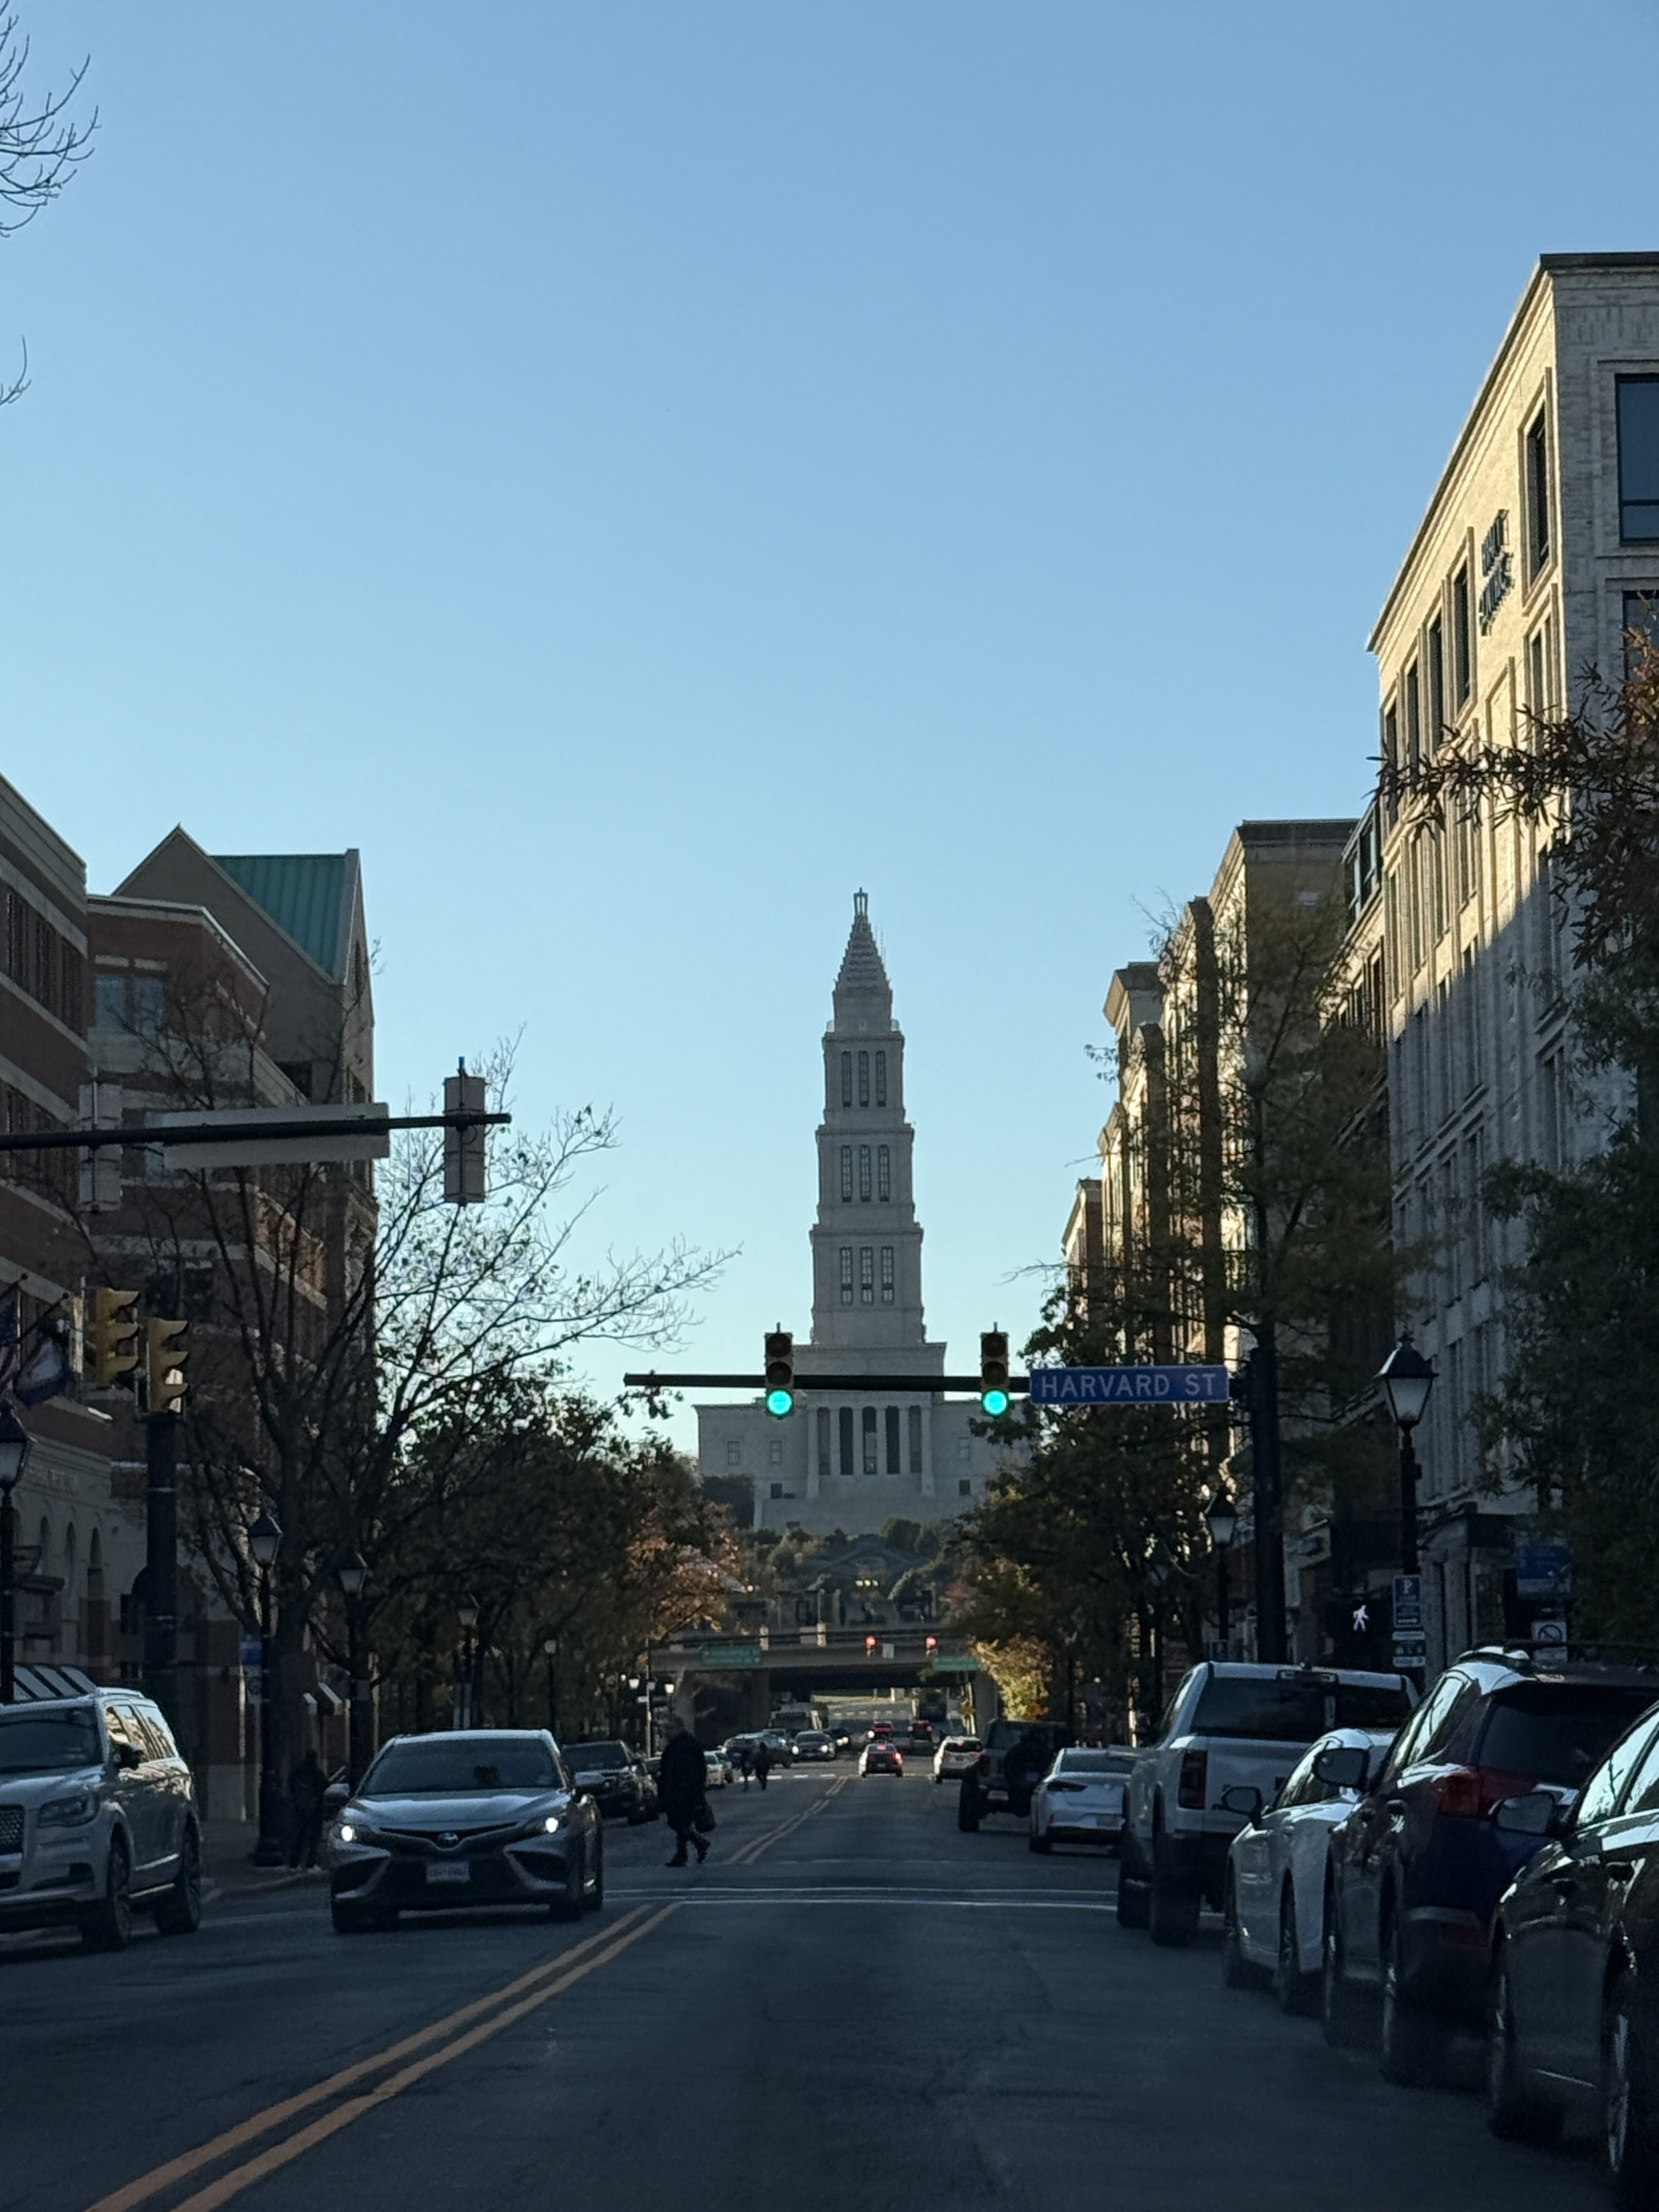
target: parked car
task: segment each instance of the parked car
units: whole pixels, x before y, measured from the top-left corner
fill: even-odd
[[[0,1709],[0,1933],[63,1923],[75,1926],[88,1948],[118,1951],[130,1941],[135,1912],[149,1911],[163,1934],[191,1934],[200,1923],[202,1871],[201,1821],[190,1771],[157,1705],[126,1689],[98,1689],[74,1698],[25,1701]]]
[[[1028,1817],[1033,1794],[1057,1753],[1067,1744],[1067,1733],[1056,1723],[993,1721],[972,1767],[963,1773],[959,1789],[958,1827],[974,1832],[988,1813],[1005,1810],[1023,1821]]]
[[[616,1740],[599,1740],[563,1746],[562,1758],[577,1789],[588,1792],[604,1818],[624,1817],[630,1825],[640,1825],[652,1817],[647,1784],[640,1762],[626,1744]]]
[[[1565,1811],[1559,1788],[1519,1793],[1499,1802],[1491,1817],[1498,1831],[1540,1847],[1500,1899],[1494,1924],[1487,2077],[1491,2123],[1499,2136],[1537,2141],[1553,2137],[1567,2118],[1593,2121],[1619,2203],[1649,2206],[1659,2197],[1659,2010],[1654,1993],[1659,1970],[1659,1712],[1650,1711],[1589,1776],[1572,1812]]]
[[[1265,1803],[1276,1796],[1309,1745],[1334,1727],[1396,1729],[1410,1714],[1415,1692],[1404,1674],[1244,1662],[1204,1662],[1185,1676],[1159,1723],[1157,1740],[1138,1753],[1130,1779],[1129,1816],[1122,1843],[1117,1907],[1120,1925],[1150,1929],[1154,1943],[1176,1946],[1191,1940],[1203,1902],[1222,1905],[1230,1845],[1246,1815],[1224,1802],[1230,1790],[1254,1786]]]
[[[736,1771],[731,1759],[724,1749],[711,1749],[704,1753],[708,1787],[723,1788],[732,1785],[736,1778]]]
[[[557,1919],[599,1909],[604,1899],[604,1844],[600,1813],[592,1794],[575,1790],[550,1735],[532,1730],[475,1730],[393,1737],[384,1746],[332,1823],[328,1836],[332,1920],[337,1932],[351,1933],[392,1926],[403,1911],[540,1903]]]
[[[1072,1747],[1060,1752],[1031,1797],[1029,1844],[1031,1850],[1047,1854],[1056,1842],[1115,1846],[1121,1838],[1126,1814],[1127,1778],[1135,1754],[1127,1749]]]
[[[903,1772],[902,1756],[897,1746],[890,1739],[879,1740],[872,1738],[866,1745],[860,1758],[858,1771],[860,1776],[883,1772],[902,1777]]]
[[[1381,2005],[1381,2067],[1389,2080],[1413,2081],[1438,2069],[1442,2021],[1482,2017],[1487,2002],[1492,1916],[1499,1897],[1544,1838],[1493,1821],[1493,1809],[1504,1800],[1546,1788],[1568,1802],[1659,1690],[1655,1675],[1571,1662],[1536,1666],[1528,1655],[1488,1650],[1466,1654],[1437,1680],[1349,1814],[1330,1833],[1323,1945],[1322,2006],[1327,2036],[1336,2044],[1356,2039],[1370,2008]]]
[[[836,1757],[836,1748],[834,1739],[826,1732],[817,1730],[801,1730],[793,1739],[793,1759],[798,1762],[810,1763],[831,1761]]]
[[[1255,1785],[1234,1785],[1224,1794],[1230,1810],[1248,1815],[1230,1848],[1224,1903],[1223,1978],[1231,1987],[1271,1980],[1283,2009],[1297,2013],[1317,2011],[1322,1952],[1327,1850],[1331,1830],[1346,1818],[1367,1778],[1389,1748],[1395,1732],[1341,1728],[1316,1739],[1266,1809]]]
[[[933,1761],[933,1778],[936,1787],[949,1778],[958,1778],[975,1770],[981,1747],[979,1737],[965,1735],[946,1735],[940,1742]]]

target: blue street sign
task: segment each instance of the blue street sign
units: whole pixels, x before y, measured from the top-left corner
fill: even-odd
[[[1033,1403],[1073,1406],[1152,1403],[1200,1403],[1227,1401],[1230,1395],[1228,1370],[1222,1365],[1143,1365],[1092,1367],[1034,1367],[1030,1373],[1030,1395]]]
[[[243,1672],[257,1672],[260,1668],[262,1657],[262,1641],[258,1634],[244,1632],[240,1638],[240,1666]]]
[[[1422,1631],[1423,1626],[1422,1596],[1422,1578],[1420,1574],[1402,1574],[1395,1577],[1393,1585],[1393,1627],[1396,1630]]]
[[[1521,1597],[1568,1597],[1572,1592],[1572,1563],[1571,1547],[1563,1541],[1519,1547],[1516,1553],[1516,1592]]]

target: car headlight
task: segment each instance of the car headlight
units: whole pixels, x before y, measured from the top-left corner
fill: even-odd
[[[554,1814],[548,1814],[541,1824],[542,1832],[550,1834],[556,1833],[561,1829],[562,1822],[560,1816]]]
[[[341,1819],[337,1826],[336,1834],[339,1842],[347,1844],[373,1843],[375,1839],[375,1832],[368,1823],[358,1815]]]
[[[36,1815],[38,1826],[72,1826],[87,1823],[96,1816],[100,1802],[97,1791],[83,1790],[45,1802],[39,1808]]]

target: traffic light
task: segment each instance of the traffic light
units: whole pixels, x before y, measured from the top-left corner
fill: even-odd
[[[94,1389],[108,1389],[115,1385],[118,1378],[136,1368],[137,1362],[137,1320],[131,1311],[137,1303],[138,1292],[98,1287],[92,1294],[91,1313],[86,1323],[85,1338],[87,1364]]]
[[[877,1650],[878,1639],[873,1634],[867,1634],[865,1638],[865,1648],[867,1656],[873,1656]]]
[[[486,1196],[486,1127],[480,1121],[463,1127],[450,1126],[444,1130],[444,1196],[447,1202],[462,1206],[483,1202]],[[459,1073],[444,1080],[444,1110],[446,1114],[483,1114],[486,1111],[485,1079],[466,1073],[463,1064]]]
[[[177,1319],[149,1319],[146,1323],[147,1406],[151,1413],[176,1411],[186,1389],[184,1364],[188,1354],[188,1323]]]
[[[938,1638],[931,1634],[925,1638],[925,1651],[927,1657],[931,1660],[938,1651]]]
[[[780,1328],[766,1334],[764,1356],[765,1406],[768,1413],[778,1418],[787,1417],[793,1411],[794,1401],[793,1334]]]
[[[1006,1413],[1010,1406],[1007,1334],[994,1329],[981,1334],[981,1383],[980,1403],[982,1413],[993,1418]]]

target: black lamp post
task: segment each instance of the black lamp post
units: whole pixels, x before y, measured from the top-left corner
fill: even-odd
[[[557,1739],[557,1717],[555,1669],[558,1644],[556,1635],[547,1635],[543,1641],[543,1650],[545,1662],[548,1732]]]
[[[1216,1553],[1218,1632],[1224,1658],[1229,1655],[1229,1619],[1230,1600],[1227,1553],[1235,1538],[1238,1517],[1236,1505],[1229,1490],[1224,1485],[1212,1499],[1205,1516]]]
[[[252,1863],[259,1866],[280,1866],[286,1859],[276,1762],[276,1747],[273,1726],[270,1571],[280,1550],[283,1531],[269,1511],[262,1511],[247,1531],[248,1549],[258,1572],[260,1654],[258,1837]]]
[[[473,1632],[477,1626],[480,1609],[476,1598],[468,1596],[458,1606],[458,1615],[464,1632],[464,1641],[460,1695],[457,1701],[459,1709],[458,1725],[465,1729],[473,1727]]]
[[[21,1480],[29,1457],[32,1441],[9,1404],[0,1406],[0,1704],[11,1704],[15,1698],[15,1552],[12,1494]]]
[[[1400,1435],[1401,1553],[1402,1573],[1415,1574],[1419,1571],[1417,1486],[1419,1470],[1412,1434],[1423,1417],[1436,1376],[1434,1367],[1415,1347],[1407,1330],[1383,1364],[1377,1376]]]
[[[356,1554],[338,1570],[338,1578],[345,1599],[349,1694],[348,1754],[348,1780],[354,1788],[366,1769],[369,1754],[368,1701],[369,1687],[362,1662],[362,1595],[368,1577],[368,1567],[360,1554]]]

